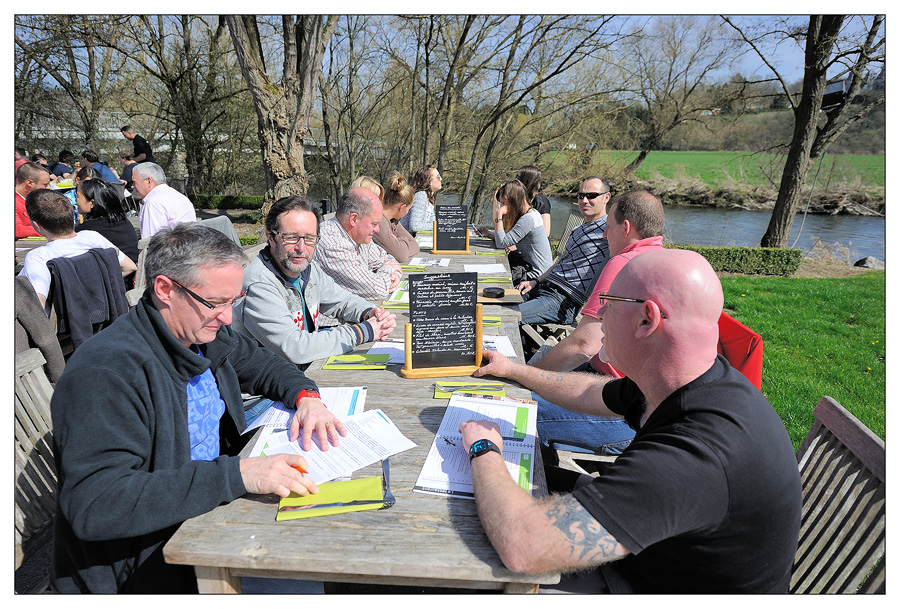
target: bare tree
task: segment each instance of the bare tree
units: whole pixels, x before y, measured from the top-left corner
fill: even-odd
[[[188,175],[196,178],[195,187],[214,182],[215,151],[222,143],[214,124],[226,114],[228,101],[243,90],[243,83],[234,73],[228,61],[234,55],[224,18],[187,15],[165,16],[140,15],[126,18],[129,35],[103,41],[106,45],[117,50],[163,86],[165,93],[160,104],[131,103],[131,111],[138,115],[149,111],[158,118],[174,124],[176,133],[183,137]],[[134,87],[134,93],[140,95],[146,89]]]
[[[317,15],[281,16],[281,34],[283,49],[283,62],[280,80],[273,79],[267,71],[266,58],[256,17],[251,15],[230,15],[225,18],[232,36],[241,70],[252,96],[258,119],[258,133],[266,175],[266,209],[276,200],[287,195],[307,192],[309,184],[304,157],[304,140],[309,132],[309,123],[316,95],[323,57],[335,26],[336,18]]]
[[[16,45],[29,61],[36,63],[63,91],[73,106],[81,123],[82,145],[94,147],[98,138],[98,120],[114,85],[123,59],[111,48],[103,44],[101,40],[114,40],[121,35],[121,25],[116,18],[86,15],[17,15],[16,19],[15,36]]]
[[[762,247],[786,247],[795,215],[799,209],[802,189],[812,165],[849,126],[865,117],[873,109],[885,103],[884,90],[859,99],[864,86],[879,74],[874,70],[884,70],[884,15],[850,17],[839,15],[811,15],[805,28],[792,27],[789,23],[767,24],[762,28],[741,27],[728,17],[722,17],[759,56],[782,85],[795,119],[793,134],[782,174],[777,200],[767,229],[761,240]],[[805,64],[802,90],[799,96],[792,95],[785,80],[766,51],[766,40],[786,38],[805,40]],[[822,108],[828,82],[844,83],[838,103]],[[829,70],[834,74],[829,80]]]
[[[689,15],[668,17],[658,17],[636,26],[631,36],[624,40],[619,62],[633,102],[641,109],[645,132],[639,145],[639,155],[623,170],[626,176],[632,175],[640,166],[652,150],[656,149],[665,136],[682,123],[699,119],[722,102],[721,98],[710,96],[707,88],[720,71],[725,70],[738,55],[739,43],[729,38],[726,28],[708,18]]]

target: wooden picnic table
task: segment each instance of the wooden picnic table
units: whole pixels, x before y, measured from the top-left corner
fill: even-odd
[[[558,574],[536,576],[514,573],[505,568],[484,532],[472,500],[415,493],[413,489],[449,400],[434,398],[434,382],[471,381],[472,377],[452,377],[407,379],[400,376],[401,365],[390,365],[384,370],[322,370],[323,360],[316,360],[306,372],[320,387],[367,386],[366,410],[381,409],[416,446],[390,458],[390,483],[397,502],[390,509],[357,512],[276,523],[278,497],[274,495],[248,495],[185,522],[165,546],[164,553],[167,562],[195,566],[201,593],[240,592],[240,576],[373,584],[497,590],[514,593],[536,592],[539,585],[558,583]],[[485,328],[485,333],[508,335],[519,358],[523,357],[517,319],[505,313],[500,327]],[[540,497],[548,495],[542,459],[536,458],[533,495]],[[531,399],[531,392],[514,383],[504,382],[506,396]],[[380,476],[381,463],[354,472],[354,477]],[[407,311],[398,310],[398,325],[392,336],[401,337]],[[354,352],[365,353],[371,344],[360,345]],[[451,265],[451,271],[465,262],[456,259]],[[446,267],[434,267],[429,272],[446,271]],[[244,453],[248,453],[256,439],[250,441]],[[459,257],[475,259],[475,254]]]

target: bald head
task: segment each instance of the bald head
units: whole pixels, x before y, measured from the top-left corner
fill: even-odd
[[[383,205],[377,194],[365,188],[352,188],[337,201],[336,218],[356,243],[363,244],[371,242],[373,235],[378,232],[383,213]]]
[[[642,375],[652,377],[657,375],[690,380],[705,372],[715,359],[718,340],[718,320],[723,308],[723,295],[720,281],[709,263],[699,254],[685,250],[666,249],[646,252],[635,257],[620,271],[610,287],[610,295],[646,300],[647,303],[609,302],[603,318],[604,331],[612,334],[608,339],[612,364],[633,378]]]

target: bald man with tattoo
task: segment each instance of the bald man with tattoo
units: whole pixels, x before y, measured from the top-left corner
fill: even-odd
[[[601,301],[603,341],[599,357],[626,375],[620,380],[588,373],[544,371],[514,363],[495,352],[484,351],[488,363],[474,373],[477,377],[489,375],[520,381],[528,377],[530,387],[547,400],[577,412],[601,416],[621,416],[637,432],[633,441],[609,468],[597,478],[573,473],[569,491],[538,500],[516,486],[496,448],[503,449],[498,426],[489,421],[468,421],[459,425],[465,448],[469,451],[478,512],[484,529],[505,565],[518,573],[566,573],[556,591],[666,593],[787,593],[799,533],[801,490],[795,455],[784,425],[766,398],[722,357],[717,355],[717,321],[724,305],[719,277],[702,256],[685,250],[659,250],[638,255],[621,270]]]

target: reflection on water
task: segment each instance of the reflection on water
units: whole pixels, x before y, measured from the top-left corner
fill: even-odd
[[[734,209],[720,209],[703,207],[665,206],[666,219],[665,242],[694,245],[733,246],[758,246],[770,220],[771,212]],[[804,219],[802,214],[796,214],[788,242],[789,246],[799,248],[805,253],[820,239],[825,244],[839,243],[849,249],[851,262],[868,255],[885,261],[885,218],[841,215],[835,216],[810,214]],[[564,227],[573,199],[551,197],[552,236],[558,238]],[[459,195],[441,193],[439,202],[454,204],[459,202]],[[489,224],[489,217],[481,221]]]

